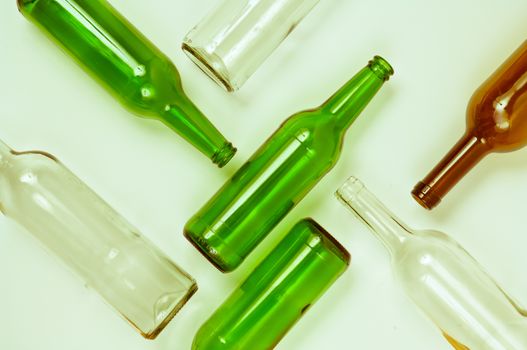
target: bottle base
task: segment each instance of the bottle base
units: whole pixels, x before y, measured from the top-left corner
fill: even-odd
[[[230,254],[230,256],[235,256],[236,262],[228,261],[224,258],[227,247],[223,245],[223,248],[218,248],[214,246],[206,239],[201,236],[196,236],[191,232],[186,229],[184,231],[184,235],[189,242],[211,263],[220,271],[223,273],[227,273],[233,271],[242,261],[242,259],[236,255]]]
[[[223,61],[219,58],[205,52],[204,50],[190,46],[185,41],[182,45],[182,49],[192,61],[194,63],[215,82],[229,92],[233,92],[239,88],[231,83],[228,77],[228,73]]]
[[[150,340],[154,340],[165,328],[175,316],[197,291],[198,287],[196,283],[194,283],[181,298],[178,303],[174,306],[169,314],[161,321],[157,327],[150,332],[146,333],[140,331],[138,327],[128,320],[141,334],[144,338]]]

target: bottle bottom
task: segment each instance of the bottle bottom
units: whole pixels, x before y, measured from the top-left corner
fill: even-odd
[[[153,340],[159,335],[175,316],[197,291],[198,287],[196,283],[194,283],[179,300],[177,304],[173,305],[171,310],[162,321],[158,324],[156,328],[151,331],[147,333],[143,332],[132,322],[128,320],[141,334],[145,339]],[[157,318],[158,311],[154,309],[154,317]],[[159,303],[166,303],[166,300],[162,300],[160,299]],[[158,304],[155,308],[157,309]]]
[[[218,244],[213,244],[210,239],[206,239],[204,234],[199,234],[197,235],[186,229],[184,231],[184,235],[191,244],[210,262],[219,270],[224,273],[231,272],[239,266],[243,260],[240,256],[232,252],[232,250],[222,242],[215,242]],[[209,232],[212,239],[218,241],[217,237],[213,232]]]
[[[191,46],[185,42],[182,45],[182,49],[195,64],[215,82],[229,92],[233,92],[239,88],[228,79],[228,71],[220,57],[216,55],[210,54],[199,48]]]

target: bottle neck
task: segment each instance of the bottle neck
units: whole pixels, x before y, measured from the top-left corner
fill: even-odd
[[[417,184],[411,193],[419,204],[428,209],[431,209],[438,205],[441,200],[470,170],[486,155],[490,153],[491,149],[484,139],[478,137],[470,134],[465,134],[450,151],[431,172],[427,175],[425,179]]]
[[[365,187],[358,179],[352,177],[337,191],[336,196],[341,202],[355,213],[360,220],[367,225],[374,234],[385,246],[392,256],[411,235],[411,230],[404,225],[398,218],[385,208],[383,204],[370,192]]]
[[[391,66],[383,59],[377,56],[368,65],[360,71],[321,106],[321,110],[333,116],[339,128],[346,129],[351,125],[380,89],[393,73]]]
[[[209,158],[221,168],[234,156],[236,149],[223,136],[207,118],[187,97],[183,95],[178,99],[177,103],[167,105],[161,114],[161,119],[164,123],[190,143]]]

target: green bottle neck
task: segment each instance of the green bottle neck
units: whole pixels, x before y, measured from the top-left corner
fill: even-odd
[[[209,158],[221,168],[234,156],[236,149],[223,136],[199,109],[183,94],[178,96],[177,103],[167,104],[161,114],[161,119],[164,123],[190,143]]]
[[[370,192],[365,187],[358,179],[351,177],[337,192],[337,198],[346,206],[354,212],[361,221],[368,226],[373,233],[383,244],[393,257],[400,248],[403,243],[411,237],[411,230],[392,213]]]
[[[388,79],[394,72],[392,67],[385,60],[377,55],[368,65],[360,71],[321,106],[321,110],[333,116],[339,128],[346,129],[351,125],[362,111],[369,103]]]

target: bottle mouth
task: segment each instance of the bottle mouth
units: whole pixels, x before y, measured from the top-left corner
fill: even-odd
[[[395,72],[392,66],[385,59],[380,56],[376,55],[369,63],[369,68],[380,78],[384,81],[388,81],[389,79]]]
[[[216,152],[212,158],[213,163],[217,165],[220,169],[224,166],[232,159],[235,154],[237,150],[230,142],[226,142],[223,146],[218,152]]]
[[[365,189],[365,185],[357,178],[352,175],[335,193],[336,197],[345,204],[349,204],[353,203],[356,199],[359,194]]]
[[[426,209],[431,210],[437,206],[441,201],[441,197],[435,194],[432,187],[422,182],[419,182],[412,191],[412,196],[420,205]]]

